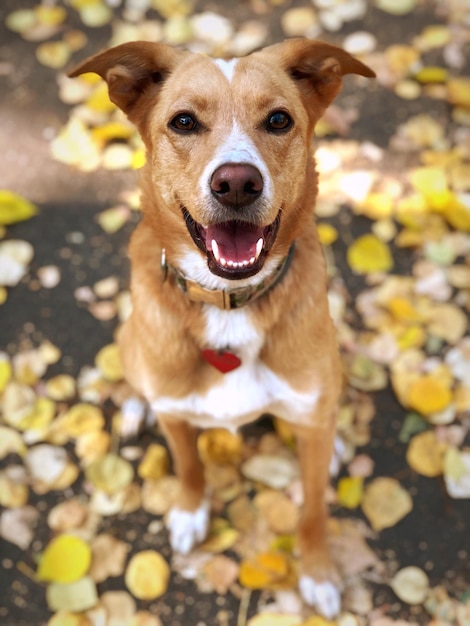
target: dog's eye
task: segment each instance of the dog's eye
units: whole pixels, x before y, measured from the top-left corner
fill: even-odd
[[[284,131],[290,128],[293,122],[291,117],[287,113],[283,111],[275,111],[269,115],[266,122],[266,126],[267,130],[273,132],[280,131]]]
[[[191,115],[187,113],[180,113],[171,120],[170,125],[174,130],[181,132],[190,132],[194,131],[198,129],[198,122],[196,118]]]

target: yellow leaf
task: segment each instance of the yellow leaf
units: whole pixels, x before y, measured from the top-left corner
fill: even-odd
[[[448,94],[448,98],[451,103],[458,106],[466,107],[470,107],[470,77],[456,77],[450,79],[447,84]]]
[[[57,426],[62,430],[66,432],[68,436],[74,438],[89,432],[100,430],[104,427],[104,417],[100,408],[88,403],[78,403],[70,408],[63,416]]]
[[[93,92],[88,98],[85,103],[91,110],[97,113],[101,113],[105,114],[110,113],[115,110],[115,106],[110,100],[108,94],[108,88],[106,82],[100,82],[97,86]]]
[[[2,393],[11,379],[12,375],[12,369],[10,361],[7,359],[6,355],[0,354],[0,394]]]
[[[447,381],[435,375],[428,374],[418,378],[411,382],[408,391],[408,403],[409,407],[426,416],[443,411],[452,402],[452,394]]]
[[[339,480],[337,492],[338,503],[345,508],[354,509],[360,505],[363,495],[363,478],[359,476],[354,476],[352,477],[345,477]]]
[[[47,626],[89,626],[90,624],[89,620],[85,615],[81,615],[67,611],[60,611],[54,614],[50,619],[47,624]]]
[[[388,272],[393,266],[393,259],[389,247],[375,236],[371,234],[367,234],[360,237],[348,248],[347,255],[348,263],[353,271],[358,273],[365,274],[376,272]]]
[[[113,343],[103,347],[98,353],[95,358],[95,364],[105,379],[111,382],[117,382],[123,379],[123,374],[120,356],[119,348],[117,344]]]
[[[108,453],[107,455],[90,464],[85,471],[85,476],[93,485],[97,489],[109,494],[113,494],[129,485],[134,477],[134,470],[132,466],[129,462],[114,454]]]
[[[241,584],[245,587],[252,589],[261,589],[269,587],[286,579],[289,573],[289,565],[286,556],[280,553],[270,552],[261,553],[252,559],[242,561],[240,568],[239,579]]]
[[[470,232],[470,207],[465,205],[452,193],[448,203],[445,207],[443,213],[446,220],[453,228],[466,232]]]
[[[408,350],[411,348],[418,348],[422,347],[425,343],[426,339],[426,333],[424,329],[420,326],[412,325],[399,334],[397,338],[398,347],[402,351]]]
[[[94,139],[99,142],[105,143],[111,140],[124,140],[128,139],[133,135],[134,131],[132,127],[121,122],[112,121],[91,130],[91,134]]]
[[[327,223],[318,224],[318,233],[320,241],[322,245],[326,246],[330,245],[336,241],[338,237],[338,233],[336,229],[331,225]]]
[[[394,209],[394,199],[389,194],[382,192],[373,192],[368,195],[360,206],[361,213],[374,220],[377,220],[391,217]]]
[[[381,477],[373,480],[370,484],[366,486],[362,502],[362,509],[372,526],[374,530],[379,531],[393,526],[397,523],[411,511],[413,506],[411,497],[407,491],[394,479],[385,477]]]
[[[26,199],[15,193],[8,190],[0,189],[0,224],[5,225],[9,225],[29,219],[37,214],[37,207]]]
[[[337,622],[334,622],[326,619],[320,616],[315,616],[308,618],[306,621],[301,623],[300,626],[336,626]]]
[[[87,543],[77,536],[68,534],[62,534],[51,541],[46,548],[41,557],[37,574],[38,580],[55,582],[65,584],[75,582],[84,576],[88,570],[91,562],[91,548]]]
[[[218,464],[237,464],[241,461],[242,453],[242,439],[240,435],[221,428],[216,428],[203,431],[199,436],[198,441],[198,450],[203,463],[207,464],[211,463]]]
[[[231,548],[237,539],[238,539],[239,533],[236,529],[232,528],[227,521],[221,518],[216,518],[211,521],[211,525],[208,538],[206,540],[201,546],[203,550],[214,553],[220,553]]]
[[[146,161],[146,152],[144,148],[139,148],[133,151],[131,162],[131,168],[134,169],[139,169],[143,167],[145,165]]]
[[[137,598],[143,600],[152,600],[164,594],[167,590],[170,574],[170,570],[168,564],[160,554],[152,550],[147,550],[135,554],[131,559],[125,573],[125,583],[130,592]]]
[[[90,577],[86,576],[75,582],[64,584],[53,582],[48,585],[46,592],[46,598],[48,606],[52,611],[70,611],[76,613],[85,611],[95,606],[98,601],[98,597],[95,583]],[[79,626],[88,626],[88,624],[82,622]]]
[[[274,614],[266,612],[265,614],[264,612],[260,614],[255,616],[249,620],[247,626],[301,626],[301,617],[296,615],[288,614]]]
[[[415,189],[421,193],[424,197],[432,210],[441,211],[453,200],[453,194],[449,189],[446,175],[442,169],[433,167],[423,167],[414,169],[410,176],[411,183]]]
[[[63,7],[57,6],[47,6],[39,5],[35,7],[35,14],[39,23],[50,26],[56,26],[62,24],[66,20],[67,16],[67,12]]]
[[[446,445],[438,441],[434,431],[425,431],[416,435],[411,440],[406,455],[407,462],[413,470],[422,475],[429,477],[435,477],[443,474],[443,462]]]
[[[148,479],[157,480],[168,474],[169,460],[168,453],[165,447],[159,444],[151,443],[147,449],[144,457],[140,463],[137,470],[138,475],[143,479]]]
[[[38,60],[42,65],[55,69],[59,69],[65,66],[69,60],[72,52],[69,46],[63,41],[49,41],[39,45],[36,50],[36,56]]]
[[[415,308],[407,298],[403,296],[397,296],[390,299],[387,303],[387,307],[394,318],[399,321],[414,322],[418,322],[423,321],[423,316]]]
[[[428,66],[422,68],[414,75],[415,79],[422,83],[444,83],[447,79],[448,73],[446,69],[441,67]]]
[[[49,379],[46,383],[46,394],[54,400],[61,401],[70,399],[75,395],[76,389],[76,385],[75,380],[71,375],[61,374]]]
[[[446,477],[458,481],[464,477],[467,472],[467,468],[463,456],[459,450],[454,447],[449,447],[445,452],[443,463],[443,470]]]
[[[8,292],[6,288],[7,287],[0,286],[0,306],[4,304],[6,301],[8,296]],[[1,226],[0,229],[1,231]]]
[[[56,409],[56,405],[54,401],[48,398],[40,397],[35,402],[33,410],[23,418],[18,426],[20,430],[46,431],[55,416]]]

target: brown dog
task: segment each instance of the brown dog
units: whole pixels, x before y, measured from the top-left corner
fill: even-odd
[[[239,59],[224,61],[154,43],[132,41],[85,60],[70,76],[94,71],[107,81],[111,99],[139,129],[148,153],[141,181],[143,218],[131,240],[133,314],[121,330],[119,340],[127,379],[150,403],[167,438],[181,483],[180,500],[168,518],[173,549],[186,553],[207,535],[209,511],[202,466],[196,448],[197,428],[222,426],[233,430],[267,412],[288,421],[296,433],[304,488],[304,507],[299,529],[300,587],[305,600],[328,618],[340,610],[339,580],[326,545],[326,508],[324,498],[335,434],[335,421],[340,384],[340,367],[334,332],[328,309],[325,265],[313,217],[318,182],[311,148],[315,124],[338,93],[345,73],[375,76],[369,68],[339,48],[320,42],[294,38]]]

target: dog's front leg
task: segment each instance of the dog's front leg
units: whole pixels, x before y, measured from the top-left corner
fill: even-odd
[[[295,428],[304,492],[304,504],[298,530],[301,572],[299,586],[304,600],[316,608],[327,620],[334,617],[340,612],[340,578],[331,558],[327,542],[327,508],[325,500],[325,491],[328,484],[330,461],[333,453],[335,434],[335,420],[332,416],[330,423],[320,426]]]
[[[176,474],[180,480],[180,492],[177,502],[170,512],[167,522],[170,533],[170,540],[172,548],[179,553],[186,554],[196,545],[202,542],[206,537],[208,531],[210,510],[208,500],[205,496],[205,489],[204,470],[197,451],[197,441],[198,431],[188,423],[159,415],[158,419],[169,445],[173,458]]]

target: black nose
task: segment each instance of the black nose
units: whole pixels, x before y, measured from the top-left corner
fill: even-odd
[[[255,201],[261,194],[263,190],[263,180],[261,174],[258,169],[249,164],[229,163],[222,165],[215,170],[211,178],[210,184],[211,192],[218,201],[224,205],[232,207],[243,207]]]

